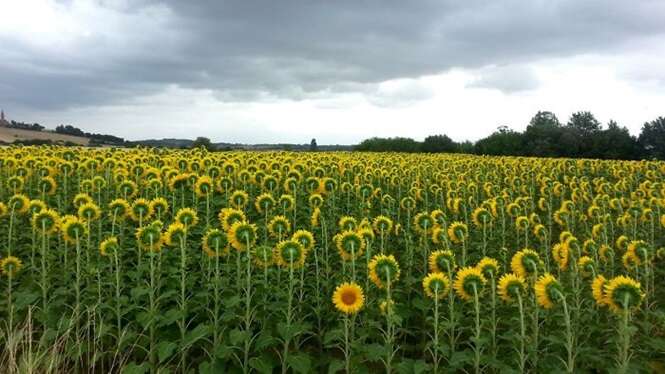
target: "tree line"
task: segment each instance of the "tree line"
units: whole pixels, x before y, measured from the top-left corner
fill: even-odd
[[[556,157],[611,159],[631,160],[644,159],[658,159],[665,160],[665,116],[644,124],[638,137],[632,136],[626,127],[622,127],[614,121],[610,121],[605,128],[590,112],[585,111],[573,113],[564,125],[552,112],[540,111],[531,120],[524,132],[516,131],[502,125],[492,134],[474,143],[468,141],[459,143],[444,135],[427,136],[422,142],[403,137],[385,138],[371,138],[363,141],[353,149],[360,151],[383,152],[465,153],[486,155]]]

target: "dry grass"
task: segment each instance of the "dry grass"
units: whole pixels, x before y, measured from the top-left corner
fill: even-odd
[[[54,132],[41,131],[34,131],[4,127],[0,127],[0,141],[8,143],[12,143],[18,140],[50,140],[57,143],[71,142],[80,145],[88,145],[89,139],[87,138],[63,134],[59,134]]]

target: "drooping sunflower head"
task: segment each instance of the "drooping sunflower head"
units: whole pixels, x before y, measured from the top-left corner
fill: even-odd
[[[508,303],[514,302],[518,297],[526,292],[526,284],[525,279],[521,276],[517,275],[513,273],[509,273],[503,275],[500,279],[497,287],[498,289],[498,293],[501,299]]]
[[[150,207],[150,203],[147,199],[139,198],[134,201],[131,206],[130,213],[131,218],[136,222],[144,222],[150,218],[153,213]]]
[[[302,245],[305,252],[308,252],[314,248],[315,244],[315,240],[313,235],[310,231],[304,230],[298,230],[293,234],[292,239],[298,242]]]
[[[0,260],[0,269],[2,273],[9,277],[14,277],[21,269],[23,265],[20,259],[14,256],[9,256]]]
[[[255,203],[255,207],[258,213],[265,213],[269,212],[276,206],[276,202],[271,193],[263,193],[256,198]]]
[[[280,196],[278,203],[280,207],[281,207],[283,211],[291,211],[295,206],[295,199],[292,195],[288,194],[284,194]]]
[[[511,268],[512,272],[518,275],[526,278],[528,276],[537,273],[540,263],[540,259],[538,253],[530,249],[526,248],[517,252],[513,256],[511,260]]]
[[[388,283],[392,284],[398,281],[400,276],[400,269],[398,263],[393,255],[381,255],[383,254],[374,256],[368,265],[369,271],[369,277],[378,288],[384,288]]]
[[[362,308],[364,304],[364,294],[362,289],[357,283],[343,283],[337,287],[333,294],[332,301],[338,311],[350,315],[358,313]]]
[[[620,313],[632,309],[637,308],[640,304],[644,295],[641,290],[641,286],[639,282],[629,277],[623,276],[618,276],[606,282],[604,286],[605,296],[605,301],[613,312]]]
[[[116,253],[119,249],[118,239],[114,236],[113,236],[106,239],[100,243],[99,251],[101,256],[107,256],[112,253]]]
[[[7,187],[13,191],[18,192],[22,190],[24,185],[24,181],[22,177],[17,175],[13,175],[7,179]]]
[[[310,218],[310,225],[313,227],[318,227],[320,224],[320,218],[321,212],[320,208],[314,208]]]
[[[72,243],[76,243],[76,241],[81,239],[87,232],[87,227],[78,217],[74,216],[64,216],[61,220],[61,230],[63,238],[66,242]]]
[[[414,219],[414,225],[416,232],[426,234],[430,232],[434,226],[434,221],[429,214],[425,212],[417,213]]]
[[[431,253],[429,257],[428,261],[430,272],[434,273],[439,272],[450,274],[454,270],[456,266],[455,259],[453,252],[449,250],[438,250]]]
[[[78,215],[81,220],[88,222],[92,222],[98,220],[101,216],[101,210],[94,202],[89,202],[82,205],[78,208]]]
[[[127,201],[123,199],[119,198],[110,202],[108,206],[109,210],[109,214],[113,217],[114,216],[118,219],[123,219],[128,216],[130,211],[130,207]]]
[[[7,205],[8,205],[9,210],[14,212],[18,214],[26,214],[29,210],[29,205],[30,201],[26,195],[20,194],[14,194],[9,200]]]
[[[605,244],[601,245],[598,251],[599,257],[602,262],[606,263],[611,260],[614,256],[614,250],[609,246]]]
[[[223,229],[228,232],[231,228],[236,222],[241,222],[246,220],[245,214],[240,210],[232,208],[223,208],[219,214],[219,219],[221,223]]]
[[[267,268],[273,265],[275,261],[274,255],[274,249],[266,245],[258,245],[253,247],[251,251],[251,256],[253,263],[262,268]]]
[[[211,257],[222,256],[228,254],[229,250],[228,246],[229,244],[228,239],[226,233],[218,229],[210,229],[205,235],[202,240],[202,247],[207,256],[213,258]]]
[[[209,176],[205,175],[198,178],[195,185],[194,190],[197,196],[201,197],[205,197],[212,193],[213,189],[213,179]]]
[[[428,297],[441,299],[448,293],[450,284],[450,280],[446,274],[436,272],[438,273],[429,273],[423,280],[422,285],[425,293]]]
[[[629,238],[625,235],[622,235],[618,237],[615,243],[617,248],[623,251],[627,250],[627,247],[629,242]]]
[[[146,250],[152,252],[160,252],[163,242],[163,236],[161,230],[161,225],[157,224],[150,224],[137,229],[136,234],[137,242]]]
[[[534,291],[536,295],[536,300],[538,305],[546,309],[552,308],[562,295],[561,286],[554,276],[548,273],[546,273],[539,278],[534,285]]]
[[[592,294],[595,301],[598,306],[601,307],[607,306],[607,302],[605,296],[605,290],[604,288],[608,280],[602,275],[598,275],[593,279],[591,287],[592,289]]]
[[[177,211],[175,218],[175,221],[180,223],[187,228],[195,226],[198,222],[198,217],[197,213],[194,209],[190,208],[182,208]]]
[[[580,273],[583,277],[588,277],[594,274],[595,272],[595,264],[593,260],[588,256],[583,256],[578,259],[577,266]]]
[[[363,239],[367,244],[368,245],[372,243],[375,239],[375,235],[373,230],[370,228],[366,227],[362,227],[362,224],[361,226],[357,232]]]
[[[641,264],[649,261],[651,256],[651,252],[650,247],[645,241],[641,240],[635,240],[630,242],[627,248],[627,253],[631,253],[631,254],[636,260],[637,265],[641,265]]]
[[[443,227],[439,226],[435,226],[432,232],[431,238],[433,243],[439,245],[446,245],[447,243],[447,230]]]
[[[290,221],[284,215],[279,215],[272,218],[268,224],[268,231],[272,237],[278,238],[280,240],[285,237],[289,234],[291,230],[291,226]]]
[[[124,179],[118,186],[118,191],[122,197],[126,200],[134,197],[138,192],[138,188],[135,182],[131,181],[132,180]]]
[[[55,210],[49,209],[44,209],[37,213],[33,214],[32,219],[32,225],[35,230],[44,234],[51,234],[55,232],[59,228],[60,222],[60,218],[58,214]]]
[[[477,207],[472,214],[472,221],[476,227],[480,227],[481,228],[488,225],[492,222],[493,217],[488,209],[481,207]]]
[[[181,245],[185,239],[187,234],[187,227],[180,222],[177,221],[170,224],[164,234],[164,243],[168,246],[172,247]]]
[[[229,199],[232,206],[237,209],[243,209],[247,204],[249,200],[249,197],[247,193],[243,190],[235,190],[231,195]]]
[[[248,246],[252,246],[256,241],[256,226],[244,221],[233,223],[230,230],[228,234],[229,240],[233,248],[239,251],[245,251],[249,249]]]
[[[162,218],[168,214],[169,208],[169,203],[164,197],[158,197],[150,201],[149,206],[149,211],[153,212],[156,216]]]
[[[57,187],[57,183],[53,177],[49,176],[45,176],[39,181],[38,186],[39,189],[48,195],[53,195],[56,193]]]
[[[274,249],[274,255],[275,261],[279,266],[287,268],[291,267],[298,268],[304,265],[306,252],[302,244],[296,240],[292,239],[290,240],[281,241]]]
[[[339,220],[338,225],[341,231],[352,231],[356,230],[358,225],[357,221],[354,217],[348,216],[342,216]]]
[[[309,196],[308,200],[310,207],[315,208],[320,208],[323,204],[324,200],[320,193],[314,193]]]
[[[373,227],[377,234],[381,235],[385,235],[389,234],[393,227],[393,223],[391,219],[385,216],[382,215],[375,217],[372,223]]]
[[[474,300],[475,296],[480,294],[486,281],[486,279],[478,267],[465,267],[458,271],[455,278],[454,287],[456,294],[465,301],[469,301]]]
[[[343,260],[348,261],[355,257],[356,259],[363,253],[365,246],[365,241],[359,234],[354,231],[344,231],[336,236],[336,246],[339,253]]]
[[[6,216],[8,213],[8,209],[5,203],[4,202],[0,202],[0,218]]]
[[[538,224],[534,226],[533,233],[535,237],[542,241],[547,240],[548,236],[548,233],[546,227],[542,224]]]
[[[482,273],[486,278],[495,278],[498,274],[499,268],[499,264],[497,260],[489,257],[485,257],[480,260],[476,266]]]
[[[461,243],[465,241],[468,234],[468,230],[467,225],[461,222],[453,222],[448,229],[448,235],[451,240],[455,243]]]

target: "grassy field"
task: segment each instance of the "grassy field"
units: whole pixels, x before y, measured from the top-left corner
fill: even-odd
[[[273,373],[352,372],[364,373],[497,372],[645,372],[662,370],[665,359],[665,248],[665,163],[408,154],[248,152],[208,153],[202,150],[104,149],[48,147],[7,147],[0,149],[1,298],[0,366],[6,373],[119,372]]]

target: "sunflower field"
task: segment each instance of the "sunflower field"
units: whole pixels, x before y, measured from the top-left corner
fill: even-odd
[[[51,147],[0,147],[0,366],[2,373],[268,373],[621,372],[660,372],[665,368],[665,163],[652,161],[634,162],[411,154],[253,152],[215,152],[185,150]]]

